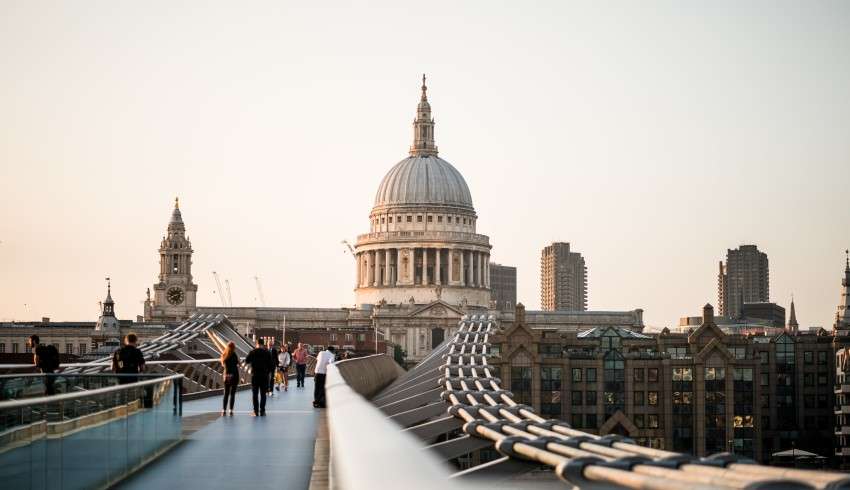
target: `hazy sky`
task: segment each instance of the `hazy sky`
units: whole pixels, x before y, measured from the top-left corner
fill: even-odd
[[[787,306],[793,292],[801,325],[833,325],[850,225],[850,2],[603,2],[429,2],[336,2],[1,1],[0,15],[0,319],[94,320],[109,275],[120,319],[141,314],[145,290],[158,279],[157,250],[177,194],[195,251],[193,268],[201,305],[218,305],[212,270],[231,280],[234,305],[258,305],[253,276],[260,275],[268,305],[336,307],[353,303],[354,261],[339,242],[369,231],[368,216],[380,178],[407,153],[422,72],[427,72],[440,154],[466,176],[479,217],[479,232],[491,236],[493,261],[518,266],[519,299],[531,308],[539,307],[539,252],[549,241],[568,241],[587,258],[590,309],[644,309],[648,325],[664,327],[716,300],[717,261],[740,243],[755,243],[769,255],[771,299]]]

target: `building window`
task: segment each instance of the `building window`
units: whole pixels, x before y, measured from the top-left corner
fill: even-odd
[[[733,347],[729,347],[730,354],[731,352],[735,358],[740,360],[742,359],[746,359],[746,347],[742,346],[731,346]]]
[[[804,364],[813,364],[814,362],[814,353],[811,351],[805,351],[804,354]]]
[[[433,223],[433,217],[432,215],[428,215],[427,218],[427,222],[431,223],[432,221]]]
[[[87,350],[87,344],[83,343],[80,343],[79,346],[79,354],[81,355],[85,355]]]
[[[633,398],[634,406],[643,406],[645,402],[644,397],[645,393],[642,391],[635,391],[633,395]]]
[[[825,351],[819,351],[817,354],[817,363],[820,365],[826,365],[827,363],[827,352]]]
[[[672,379],[674,381],[693,381],[693,373],[692,368],[673,368]]]
[[[412,222],[412,217],[411,215],[407,215],[406,220],[409,224],[410,223]]]
[[[810,395],[806,394],[808,395],[804,395],[804,408],[809,409],[814,409],[815,407],[815,397],[814,395]]]
[[[645,428],[645,424],[644,415],[642,414],[635,414],[633,418],[634,423],[637,428],[641,429]]]
[[[19,351],[19,345],[16,343],[12,343],[12,353],[18,353]]]
[[[0,353],[5,353],[6,351],[6,344],[4,343],[0,343]]]
[[[572,428],[578,429],[582,428],[582,414],[577,413],[573,413],[571,417],[571,424]]]
[[[531,396],[532,374],[531,359],[527,352],[521,351],[512,359],[510,368],[511,384],[511,390],[515,396],[514,400],[518,403],[531,404]]]
[[[389,224],[393,223],[393,218],[394,217],[390,216],[388,218],[388,223],[391,223]]]
[[[585,394],[585,399],[586,405],[591,406],[596,406],[597,402],[597,400],[596,391],[586,391]]]
[[[776,363],[779,364],[791,365],[795,364],[795,348],[793,340],[786,335],[781,335],[776,342]]]
[[[362,333],[361,333],[359,334],[358,335],[358,342],[365,342],[366,338],[366,335]]]
[[[656,414],[648,414],[647,417],[647,427],[651,429],[655,429],[659,428],[659,416]]]
[[[572,391],[572,393],[571,402],[573,406],[579,406],[583,405],[582,395],[582,391]]]
[[[808,387],[813,386],[814,386],[814,373],[805,373],[804,376],[804,386]]]
[[[543,366],[541,369],[541,414],[555,418],[561,417],[561,390],[562,368],[554,366]]]
[[[386,222],[385,217],[381,217],[380,220],[381,218],[381,224],[387,223]]]
[[[648,405],[653,406],[659,405],[658,404],[658,392],[656,391],[649,391],[647,394]]]
[[[648,382],[653,383],[659,382],[658,381],[658,369],[656,368],[648,368],[647,373],[647,378]]]
[[[763,365],[768,365],[769,363],[769,352],[765,351],[760,351],[759,354],[760,363]]]
[[[821,394],[817,395],[817,408],[820,409],[824,409],[828,408],[828,396],[825,394]]]
[[[687,354],[687,347],[667,347],[667,351],[670,355],[672,359],[685,359],[689,357]]]
[[[586,373],[586,382],[590,383],[592,382],[596,382],[597,379],[596,374],[596,368],[587,368]]]
[[[818,386],[826,386],[827,384],[827,375],[823,373],[819,373],[817,378],[818,380]]]
[[[417,222],[420,223],[424,220],[422,218],[422,215],[417,215]]]
[[[767,394],[762,394],[760,395],[761,403],[761,408],[770,408],[770,396]]]
[[[329,341],[336,341],[336,334],[334,333],[330,333],[329,336]]]
[[[438,223],[442,223],[443,219],[443,216],[441,215],[440,214],[437,218]]]
[[[764,387],[769,386],[769,373],[761,373],[760,376],[760,386]]]
[[[644,380],[644,369],[642,368],[634,368],[633,371],[633,377],[635,382],[643,382]]]
[[[593,429],[597,429],[598,428],[597,419],[597,415],[595,414],[586,414],[585,423],[586,421],[585,428]]]
[[[582,380],[582,369],[580,368],[573,368],[572,371],[572,380],[574,383],[581,382]]]
[[[452,216],[447,216],[447,223],[450,224],[452,223]]]
[[[66,343],[65,346],[65,353],[68,354],[73,354],[73,344],[70,343]]]

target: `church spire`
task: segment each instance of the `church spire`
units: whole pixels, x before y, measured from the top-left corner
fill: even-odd
[[[835,330],[846,330],[850,329],[850,250],[845,250],[845,264],[844,277],[842,280],[841,302],[838,307],[836,315],[836,322],[834,326]]]
[[[792,295],[789,318],[787,327],[789,331],[793,333],[797,333],[799,329],[799,325],[797,321],[796,316],[794,300]]]
[[[437,155],[438,153],[434,140],[434,121],[431,115],[431,108],[427,98],[427,92],[426,77],[424,73],[422,77],[421,96],[420,101],[417,107],[417,114],[413,124],[414,130],[414,141],[410,148],[410,156],[422,156]]]

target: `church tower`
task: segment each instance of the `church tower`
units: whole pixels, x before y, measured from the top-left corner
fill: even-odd
[[[145,306],[145,320],[178,321],[185,319],[195,311],[197,286],[192,281],[191,269],[193,252],[190,242],[186,236],[178,199],[175,199],[175,204],[170,221],[167,228],[167,234],[163,238],[159,249],[160,261],[159,282],[154,285],[154,297],[151,301],[149,290]]]

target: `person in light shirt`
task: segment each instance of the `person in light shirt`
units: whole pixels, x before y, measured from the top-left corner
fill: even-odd
[[[328,346],[327,349],[322,351],[318,354],[315,367],[314,392],[314,399],[313,406],[317,408],[325,408],[325,385],[327,369],[328,365],[335,361],[335,348],[332,346]]]

